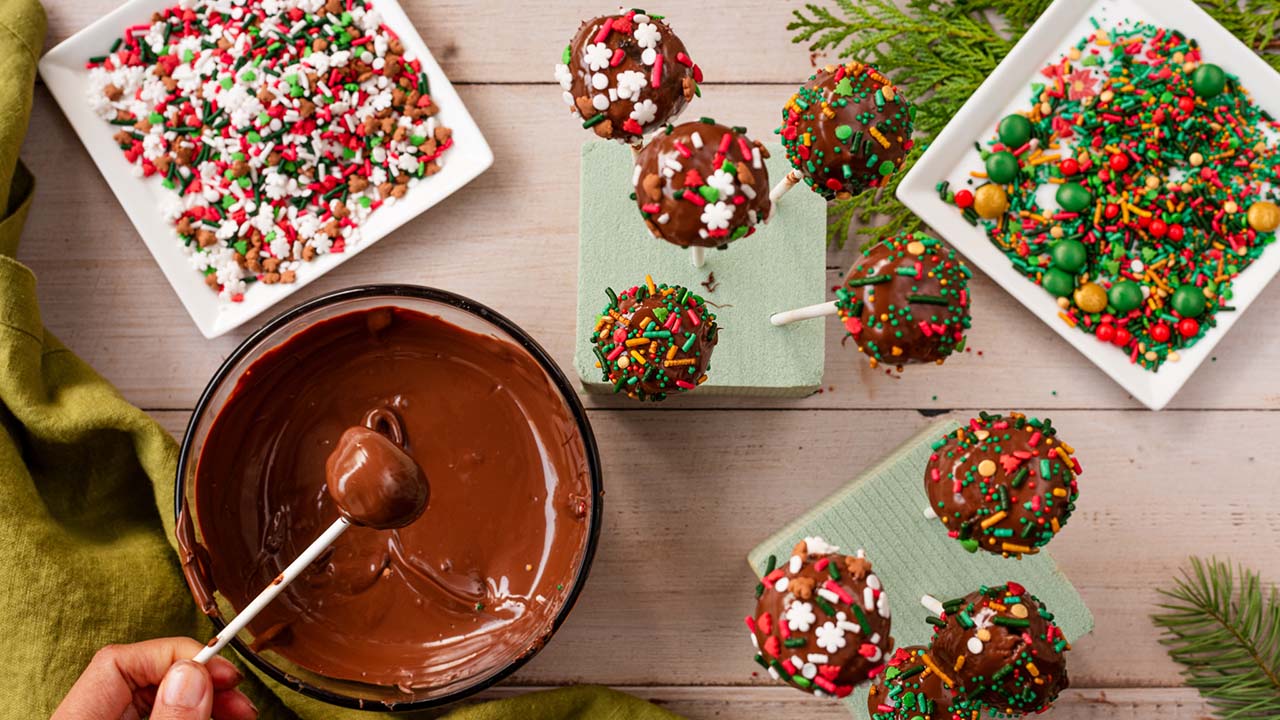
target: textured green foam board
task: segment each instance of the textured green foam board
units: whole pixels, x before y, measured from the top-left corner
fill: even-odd
[[[722,330],[711,361],[708,381],[696,391],[698,395],[805,396],[817,390],[822,379],[825,323],[821,318],[777,329],[767,319],[775,312],[825,302],[825,201],[801,187],[782,198],[772,219],[751,236],[735,241],[725,250],[708,249],[704,267],[694,269],[688,251],[651,236],[631,195],[634,162],[630,148],[614,142],[589,141],[582,148],[579,259],[575,367],[585,389],[591,392],[613,392],[613,386],[603,381],[588,339],[600,311],[607,303],[606,286],[619,290],[641,283],[647,273],[657,282],[687,286],[707,300]],[[783,177],[789,168],[779,146],[770,144],[767,165],[772,182]],[[702,284],[713,271],[718,284],[711,293]]]
[[[757,576],[762,576],[770,554],[782,561],[801,538],[818,535],[848,553],[863,548],[889,594],[892,613],[892,634],[898,647],[928,644],[933,628],[924,621],[928,613],[919,601],[926,593],[943,601],[969,593],[982,585],[994,586],[1010,581],[1018,582],[1043,601],[1071,643],[1093,630],[1093,615],[1047,551],[1015,561],[985,552],[970,554],[948,535],[938,520],[923,515],[928,503],[923,486],[924,471],[931,452],[931,443],[959,426],[953,419],[935,423],[915,436],[874,467],[751,551],[747,559]],[[865,720],[869,717],[866,707],[866,684],[843,701],[855,717]],[[751,650],[745,638],[743,653]]]

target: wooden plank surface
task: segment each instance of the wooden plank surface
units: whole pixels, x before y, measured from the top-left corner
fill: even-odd
[[[1072,686],[1049,716],[1056,720],[1199,719],[1211,714],[1197,694],[1182,685],[1148,618],[1159,598],[1152,588],[1168,582],[1191,552],[1243,559],[1274,581],[1280,577],[1280,493],[1274,486],[1280,413],[1280,290],[1267,291],[1165,413],[1151,414],[981,275],[973,281],[974,323],[967,354],[941,367],[912,368],[901,378],[869,370],[830,319],[824,392],[799,401],[686,397],[655,411],[612,398],[586,398],[604,458],[608,489],[604,535],[591,580],[573,615],[551,644],[508,684],[485,695],[498,698],[535,687],[590,681],[618,686],[691,718],[762,717],[846,718],[844,710],[756,677],[741,619],[751,608],[752,578],[743,557],[750,547],[873,464],[883,454],[948,408],[1020,409],[1051,417],[1080,452],[1086,471],[1079,511],[1052,550],[1095,613],[1098,628],[1072,652]],[[487,303],[529,330],[571,374],[579,147],[589,137],[567,115],[551,80],[552,64],[590,6],[462,0],[405,3],[406,10],[449,74],[494,149],[496,165],[472,185],[296,297],[298,301],[339,287],[372,282],[409,282],[443,287]],[[24,158],[40,182],[20,254],[39,276],[42,308],[51,330],[177,435],[209,375],[251,328],[212,342],[200,337],[47,92],[39,87]],[[795,2],[709,0],[672,20],[709,80],[690,113],[748,126],[758,138],[770,139],[781,104],[809,73],[813,59],[784,29]],[[50,46],[117,6],[119,0],[47,0]],[[650,462],[653,447],[684,446],[687,464],[678,474]],[[852,250],[830,252],[828,282],[836,285],[855,255]]]

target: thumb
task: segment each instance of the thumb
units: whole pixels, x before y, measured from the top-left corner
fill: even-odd
[[[158,689],[150,720],[210,720],[213,701],[213,691],[211,679],[205,667],[188,660],[182,660],[175,663],[167,672]]]

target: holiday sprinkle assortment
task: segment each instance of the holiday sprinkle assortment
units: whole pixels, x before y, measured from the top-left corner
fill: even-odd
[[[1232,311],[1232,281],[1273,243],[1279,222],[1276,133],[1280,125],[1254,102],[1235,77],[1204,61],[1198,43],[1177,31],[1134,22],[1103,30],[1095,21],[1095,31],[1041,72],[1045,80],[1032,85],[1031,109],[1004,117],[987,147],[978,146],[985,165],[962,190],[941,182],[937,190],[987,233],[1021,273],[1058,298],[1063,321],[1123,350],[1133,362],[1152,372],[1201,339],[1221,312]]]
[[[451,130],[435,121],[437,110],[419,60],[411,57],[369,0],[188,0],[153,15],[150,22],[129,27],[105,55],[89,58],[89,101],[97,114],[121,129],[113,136],[140,177],[155,178],[174,193],[162,211],[171,219],[192,265],[224,300],[241,301],[250,283],[293,283],[301,263],[320,255],[342,252],[361,243],[360,225],[380,206],[392,204],[424,177],[437,173],[452,142]]]

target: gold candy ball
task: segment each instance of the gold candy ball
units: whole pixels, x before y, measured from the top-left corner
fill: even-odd
[[[1086,283],[1075,291],[1074,297],[1076,305],[1083,311],[1087,313],[1098,313],[1104,311],[1108,302],[1108,294],[1101,286],[1095,283]]]
[[[1009,209],[1009,201],[1006,191],[1000,186],[993,183],[980,186],[976,191],[974,198],[974,208],[980,217],[987,219],[994,219],[1003,215]]]
[[[1250,206],[1247,212],[1247,220],[1250,227],[1258,232],[1271,232],[1280,227],[1280,207],[1269,201],[1257,201]]]

